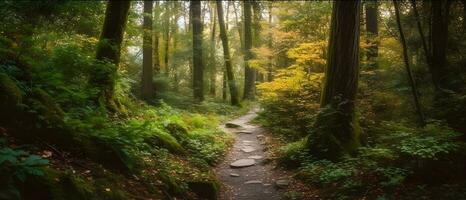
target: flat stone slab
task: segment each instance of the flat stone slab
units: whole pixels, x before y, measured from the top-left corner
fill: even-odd
[[[248,131],[238,131],[235,133],[240,134],[252,134],[252,132]]]
[[[230,128],[238,128],[242,126],[234,123],[228,122],[230,123],[227,123],[226,122],[225,127]]]
[[[254,151],[257,150],[249,146],[245,146],[247,147],[241,148],[241,152],[242,151],[246,153],[249,153]]]
[[[246,143],[252,143],[254,141],[244,140],[241,142]]]
[[[255,160],[253,159],[240,159],[230,164],[230,167],[237,168],[247,167],[255,165]]]
[[[245,182],[245,184],[262,184],[262,181],[256,180],[252,180]]]
[[[262,159],[263,157],[264,156],[255,155],[254,156],[250,156],[247,158],[252,159],[258,160],[256,159]]]
[[[279,179],[281,180],[277,180],[275,183],[278,188],[285,188],[289,185],[290,181],[286,179]]]
[[[240,175],[236,173],[230,173],[230,176],[233,177],[239,177]]]

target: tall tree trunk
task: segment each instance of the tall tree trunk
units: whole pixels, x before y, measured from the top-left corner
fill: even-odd
[[[165,52],[164,50],[165,55],[164,58],[164,62],[165,72],[164,72],[167,77],[169,76],[169,56],[170,30],[170,13],[171,15],[170,8],[170,2],[165,2],[164,25],[165,27],[164,37],[164,39],[165,45],[164,43]]]
[[[215,97],[216,93],[216,59],[215,55],[216,49],[215,45],[216,27],[216,15],[214,11],[214,8],[212,8],[211,11],[211,16],[212,30],[211,34],[210,61],[211,62],[209,78],[210,80],[210,87],[209,94]]]
[[[154,38],[153,51],[153,67],[156,74],[159,74],[161,69],[160,70],[160,65],[159,46],[159,38],[160,36],[159,31],[156,27],[154,31],[153,29]],[[159,20],[159,14],[157,11],[155,14],[155,18],[156,24]],[[160,2],[156,1],[155,0],[156,8],[158,8]]]
[[[193,94],[195,99],[199,101],[204,101],[204,93],[203,79],[204,72],[203,74],[204,69],[202,57],[202,32],[203,26],[201,22],[201,1],[191,1],[190,4],[192,19],[193,41]]]
[[[462,22],[463,22],[462,26],[463,30],[463,35],[466,36],[466,0],[462,0],[463,8],[463,18]]]
[[[410,66],[409,60],[406,43],[403,31],[400,20],[400,15],[398,2],[396,0],[392,0],[395,8],[396,19],[399,31],[401,41],[403,49],[403,57],[406,69],[411,87],[411,90],[414,100],[416,111],[419,116],[419,118],[421,125],[425,125],[424,117],[419,101],[418,93],[415,81],[413,77],[412,72]]]
[[[235,20],[237,27],[240,43],[241,50],[244,54],[244,41],[243,26],[243,22],[239,21],[238,10],[233,1],[234,15],[235,13]]]
[[[269,28],[268,43],[268,47],[271,51],[273,47],[273,41],[272,26],[273,26],[272,22],[272,18],[273,2],[269,2],[269,14],[268,18]],[[269,56],[269,60],[267,72],[267,81],[270,82],[273,80],[273,76],[272,72],[273,68],[273,55]]]
[[[252,1],[253,17],[253,47],[256,48],[260,47],[262,43],[262,38],[260,37],[261,27],[260,22],[262,18],[261,14],[262,16],[260,5],[258,1]],[[256,75],[256,81],[261,82],[263,82],[264,78],[263,74],[258,70],[254,70]]]
[[[449,12],[451,1],[443,0],[436,1],[432,1],[432,35],[431,39],[432,47],[432,77],[435,84],[437,88],[448,88],[447,83],[448,70],[447,69],[447,60],[446,55],[448,36]]]
[[[98,46],[97,45],[96,59],[102,61],[107,61],[113,64],[112,66],[104,65],[95,70],[90,79],[90,82],[94,85],[99,88],[98,101],[100,104],[105,106],[112,111],[116,111],[117,107],[114,100],[114,92],[115,80],[120,58],[121,46],[130,6],[131,1],[109,1],[107,4],[103,28]],[[111,67],[111,70],[106,68]]]
[[[252,44],[251,18],[252,13],[251,10],[251,2],[249,1],[245,1],[244,4],[244,47],[245,53],[244,57],[245,65],[245,75],[244,94],[243,99],[253,100],[254,99],[256,74],[254,69],[249,66],[249,62],[253,57],[252,50],[251,52]]]
[[[179,3],[181,3],[177,1],[173,1],[173,11],[170,13],[173,13],[175,17],[174,16],[174,20],[172,24],[172,29],[171,33],[173,41],[173,53],[174,55],[177,47],[178,39],[177,32],[178,34],[178,21],[180,16],[179,15]],[[175,92],[177,92],[179,89],[179,80],[177,67],[174,63],[174,58],[170,69],[173,75],[173,87]],[[172,55],[173,58],[176,57]]]
[[[225,63],[226,73],[228,81],[228,85],[230,90],[231,102],[232,105],[239,105],[238,91],[237,88],[236,84],[232,67],[230,54],[229,50],[229,46],[228,39],[223,16],[223,9],[221,1],[217,1],[217,5],[218,19],[220,31],[220,37],[221,37]]]
[[[359,45],[360,1],[333,1],[333,7],[331,25],[331,31],[328,54],[323,91],[321,97],[321,109],[316,119],[314,126],[314,132],[309,135],[308,142],[309,148],[311,153],[316,156],[329,159],[336,159],[344,154],[353,153],[360,145],[360,133],[359,124],[355,112],[355,101],[358,84],[359,68]]]
[[[374,69],[377,68],[378,62],[377,64],[378,50],[378,2],[376,1],[367,1],[365,4],[365,13],[367,37],[367,42],[369,46],[367,53],[367,60],[369,64],[370,67]]]
[[[153,35],[152,30],[153,25],[152,20],[153,1],[144,1],[144,5],[143,28],[143,59],[142,82],[142,89],[141,94],[144,100],[149,100],[154,97],[155,93],[153,82],[153,68],[152,63],[153,65],[152,39]]]

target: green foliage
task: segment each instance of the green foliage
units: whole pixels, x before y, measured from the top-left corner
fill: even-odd
[[[266,123],[264,125],[271,127],[275,133],[278,133],[291,140],[297,140],[307,135],[313,122],[315,113],[319,107],[318,101],[319,95],[321,74],[307,74],[302,67],[291,67],[284,70],[280,70],[272,82],[263,83],[257,86],[261,95],[259,99],[264,110],[260,115],[261,121]]]
[[[25,151],[18,149],[13,149],[6,147],[2,147],[0,150],[0,180],[2,183],[0,187],[0,199],[21,199],[21,195],[19,190],[18,185],[22,183],[25,183],[26,179],[32,177],[43,176],[44,172],[42,171],[42,167],[48,164],[49,161],[39,156],[30,154]]]

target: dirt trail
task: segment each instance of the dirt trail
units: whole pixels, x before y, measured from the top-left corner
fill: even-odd
[[[264,139],[267,135],[265,131],[262,127],[248,123],[257,116],[257,109],[253,109],[247,114],[229,122],[227,124],[232,126],[239,125],[239,127],[231,128],[221,127],[227,132],[232,133],[235,137],[235,142],[233,146],[223,162],[217,166],[216,171],[218,177],[223,184],[221,191],[220,199],[225,200],[279,200],[284,199],[284,190],[278,187],[284,187],[288,184],[283,174],[278,171],[274,170],[272,165],[263,163],[266,156],[263,143]],[[233,168],[229,165],[237,160],[249,158],[248,162],[253,157],[256,163],[250,167]],[[276,180],[280,180],[277,186]]]

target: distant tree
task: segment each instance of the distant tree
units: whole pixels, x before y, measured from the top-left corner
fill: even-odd
[[[95,70],[90,79],[90,82],[94,85],[99,88],[98,101],[109,109],[114,111],[116,109],[116,105],[114,101],[114,94],[115,78],[120,60],[120,56],[121,46],[126,25],[131,1],[108,1],[106,10],[104,23],[97,49],[96,56],[97,60],[109,62],[113,64],[112,66],[106,65]]]
[[[308,147],[313,155],[329,159],[336,159],[343,154],[352,154],[360,145],[360,132],[358,120],[355,114],[355,101],[358,84],[359,68],[359,39],[360,1],[334,1],[331,22],[331,31],[328,50],[327,67],[325,73],[325,77],[323,89],[321,96],[321,109],[317,116],[313,131],[308,138]]]
[[[203,92],[204,86],[203,82],[204,76],[204,69],[202,57],[202,32],[203,26],[201,20],[201,1],[191,0],[190,3],[190,12],[192,21],[193,41],[193,94],[195,99],[199,101],[204,101],[204,90]]]
[[[255,98],[255,79],[256,73],[254,69],[250,67],[249,61],[253,58],[253,55],[251,50],[252,46],[252,38],[251,21],[252,23],[251,16],[252,16],[251,3],[250,1],[244,1],[244,49],[245,53],[244,57],[245,65],[245,78],[243,99],[247,99],[251,100]]]
[[[393,0],[393,2],[395,9],[396,20],[398,27],[399,32],[403,50],[403,58],[408,76],[410,85],[411,86],[411,90],[414,100],[416,111],[418,113],[420,122],[423,126],[425,123],[425,121],[423,113],[420,106],[418,92],[414,78],[412,74],[412,71],[410,67],[409,59],[407,50],[408,51],[404,34],[401,24],[400,18],[400,14],[398,2],[395,0]]]
[[[239,105],[238,91],[237,88],[236,84],[232,67],[230,54],[229,50],[229,46],[228,39],[223,16],[223,9],[221,1],[217,0],[218,23],[219,22],[220,35],[222,42],[225,63],[226,73],[228,81],[228,85],[230,90],[231,102],[232,105]]]
[[[367,42],[369,46],[367,52],[366,56],[368,61],[371,68],[375,68],[377,67],[378,47],[378,2],[376,1],[366,1],[365,4],[365,13]]]
[[[142,82],[142,93],[141,91],[142,97],[146,100],[150,100],[155,94],[154,86],[153,81],[153,62],[152,41],[153,35],[152,31],[153,27],[152,19],[153,17],[152,13],[153,7],[153,1],[144,1],[144,5],[143,28],[143,59]]]

